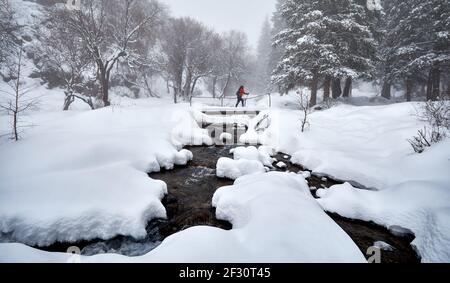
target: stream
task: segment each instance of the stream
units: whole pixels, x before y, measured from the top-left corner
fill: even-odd
[[[80,248],[84,256],[106,253],[117,253],[129,256],[138,256],[146,254],[158,246],[164,239],[173,234],[191,227],[202,225],[212,226],[227,230],[232,229],[232,224],[216,219],[215,210],[212,206],[211,201],[216,190],[221,187],[233,184],[233,181],[216,177],[216,162],[221,157],[233,157],[229,152],[234,146],[213,145],[215,146],[191,147],[185,147],[193,153],[194,158],[187,166],[178,166],[169,171],[165,170],[157,173],[149,173],[150,178],[164,181],[168,187],[168,194],[163,200],[163,204],[166,208],[168,219],[157,219],[150,222],[147,228],[147,238],[140,240],[136,240],[130,237],[120,236],[110,240],[98,240],[68,244],[58,243],[43,249],[49,251],[65,252],[70,246],[76,246]],[[410,244],[414,239],[414,235],[408,235],[396,236],[387,229],[374,223],[348,219],[335,214],[328,214],[352,239],[367,258],[371,256],[366,254],[368,248],[373,246],[375,242],[381,241],[389,244],[394,249],[381,251],[381,263],[419,263],[420,259]],[[342,182],[312,174],[308,180],[309,186],[313,188],[311,192],[315,198],[315,188],[328,188]],[[275,156],[278,161],[282,161],[288,166],[285,168],[275,168],[276,171],[290,172],[309,171],[300,166],[289,163],[290,156],[281,153]],[[235,125],[234,132],[246,132],[240,127]],[[214,128],[223,128],[221,125],[216,127],[209,127],[212,131],[211,136],[215,137]],[[234,139],[238,140],[238,134]],[[204,127],[212,125],[201,125]]]

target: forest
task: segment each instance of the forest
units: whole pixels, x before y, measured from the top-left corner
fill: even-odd
[[[233,95],[239,85],[246,84],[254,93],[263,94],[273,92],[285,93],[306,86],[311,92],[311,107],[318,103],[318,91],[323,89],[323,100],[351,97],[352,84],[356,81],[369,82],[378,87],[380,96],[389,100],[395,96],[393,92],[400,91],[404,100],[434,100],[448,94],[450,88],[449,69],[450,10],[448,0],[414,1],[368,1],[363,0],[327,1],[278,0],[275,14],[264,23],[256,50],[251,50],[245,33],[233,31],[220,34],[193,18],[173,18],[164,3],[156,1],[84,0],[81,6],[68,9],[66,1],[45,0],[45,16],[37,29],[22,27],[15,18],[15,12],[7,0],[1,0],[1,48],[0,61],[3,79],[8,81],[14,78],[9,66],[16,61],[21,48],[32,58],[38,69],[33,76],[41,78],[51,86],[64,88],[66,98],[63,109],[67,110],[75,98],[88,103],[92,109],[109,105],[109,90],[113,87],[122,88],[128,97],[155,97],[170,94],[175,103],[200,94],[200,83],[214,97]],[[166,93],[157,92],[154,84],[165,85]],[[37,44],[23,46],[31,37],[38,38]]]

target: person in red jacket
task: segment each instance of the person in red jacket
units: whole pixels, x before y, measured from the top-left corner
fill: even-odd
[[[249,95],[249,93],[245,90],[244,86],[240,86],[240,87],[236,94],[237,96],[237,102],[235,107],[237,108],[240,103],[242,103],[242,107],[245,107],[245,102],[244,97],[245,95]]]

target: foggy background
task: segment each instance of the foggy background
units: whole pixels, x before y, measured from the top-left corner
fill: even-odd
[[[229,0],[225,1],[221,0],[163,0],[161,1],[170,7],[173,16],[189,16],[198,20],[220,32],[232,30],[239,30],[247,33],[251,46],[256,49],[258,38],[260,34],[263,22],[266,17],[271,17],[275,9],[276,0]]]

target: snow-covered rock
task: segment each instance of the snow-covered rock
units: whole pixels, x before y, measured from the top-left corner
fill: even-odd
[[[233,154],[233,158],[236,160],[240,160],[242,159],[259,161],[265,166],[272,168],[273,161],[271,155],[273,153],[273,149],[272,149],[268,147],[261,146],[261,147],[257,149],[257,148],[253,146],[248,146],[250,147],[238,147],[230,150],[230,153]]]
[[[218,160],[216,168],[217,172],[217,176],[221,178],[228,178],[234,180],[245,175],[253,174],[258,173],[265,173],[266,171],[262,163],[258,161],[254,160],[243,159],[235,160],[228,158],[223,157]]]
[[[248,160],[260,160],[259,155],[260,157],[259,152],[257,148],[253,146],[248,146],[250,147],[238,147],[231,150],[230,149],[230,153],[232,153],[235,160],[247,159]]]
[[[391,245],[385,242],[381,241],[378,241],[374,243],[373,246],[380,249],[380,250],[389,251],[394,251],[395,249],[395,248],[391,246]]]
[[[270,146],[260,146],[258,149],[259,152],[264,155],[269,155],[271,157],[275,156],[277,153],[276,149]]]
[[[312,178],[311,177],[311,172],[307,171],[300,171],[299,174],[300,174],[306,179]]]
[[[287,168],[287,167],[286,163],[282,162],[278,162],[276,165],[277,167],[282,169]]]

